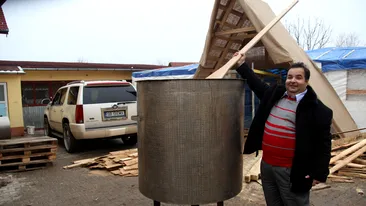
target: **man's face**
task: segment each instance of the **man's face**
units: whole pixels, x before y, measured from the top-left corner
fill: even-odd
[[[305,80],[305,76],[304,69],[302,68],[292,68],[288,71],[287,75],[286,84],[286,88],[287,92],[291,95],[295,95],[305,91],[308,84],[308,81]]]

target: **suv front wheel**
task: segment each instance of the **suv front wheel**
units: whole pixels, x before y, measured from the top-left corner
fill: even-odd
[[[63,126],[63,135],[64,145],[67,152],[71,153],[76,151],[77,150],[77,146],[78,142],[77,141],[73,136],[72,134],[68,123],[64,123]]]
[[[129,145],[135,145],[137,142],[137,134],[133,134],[129,135],[122,136],[122,138],[121,138],[124,144]]]

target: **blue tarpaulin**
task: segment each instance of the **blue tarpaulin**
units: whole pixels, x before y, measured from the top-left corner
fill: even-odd
[[[362,69],[366,69],[366,47],[328,47],[330,48],[325,48],[307,51],[306,52],[313,61],[322,63],[322,71],[324,72],[338,70]]]
[[[137,72],[133,72],[132,75],[133,78],[141,78],[154,77],[171,76],[175,76],[179,77],[181,75],[194,75],[199,65],[200,64],[191,64],[189,65],[177,67],[172,67],[157,69],[153,70],[149,70]]]

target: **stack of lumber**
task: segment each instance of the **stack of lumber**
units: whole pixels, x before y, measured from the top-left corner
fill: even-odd
[[[342,143],[337,145],[333,145],[332,150],[332,157],[330,161],[330,177],[344,176],[349,177],[366,178],[366,154],[365,156],[366,148],[366,138],[362,137],[362,138],[351,141],[345,141]]]
[[[51,164],[56,158],[58,140],[54,138],[44,137],[27,137],[23,138],[16,138],[12,139],[0,140],[0,172],[13,172],[26,171],[38,169],[43,168]]]
[[[78,167],[86,167],[90,169],[94,169],[105,170],[110,172],[115,175],[121,175],[119,176],[129,177],[138,176],[138,156],[137,149],[130,149],[128,150],[123,150],[119,151],[111,152],[107,155],[93,158],[86,159],[74,161],[72,165],[64,166],[63,169],[68,169]]]
[[[330,173],[329,177],[331,178],[332,182],[353,182],[352,177],[361,178],[366,178],[366,135],[356,137],[344,138],[337,140],[332,143],[332,151],[331,153],[332,157],[330,161]],[[262,153],[259,153],[258,157],[252,157],[255,158],[255,162],[248,171],[245,175],[244,179],[246,183],[253,181],[258,181],[260,178],[260,167],[261,157]]]

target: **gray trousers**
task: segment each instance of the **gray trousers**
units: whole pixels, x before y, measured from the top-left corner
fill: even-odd
[[[266,202],[268,206],[309,206],[309,192],[304,193],[300,194],[294,193],[290,191],[290,178],[291,168],[279,167],[270,165],[266,163],[262,160],[261,165],[261,173],[262,185],[265,197]]]

